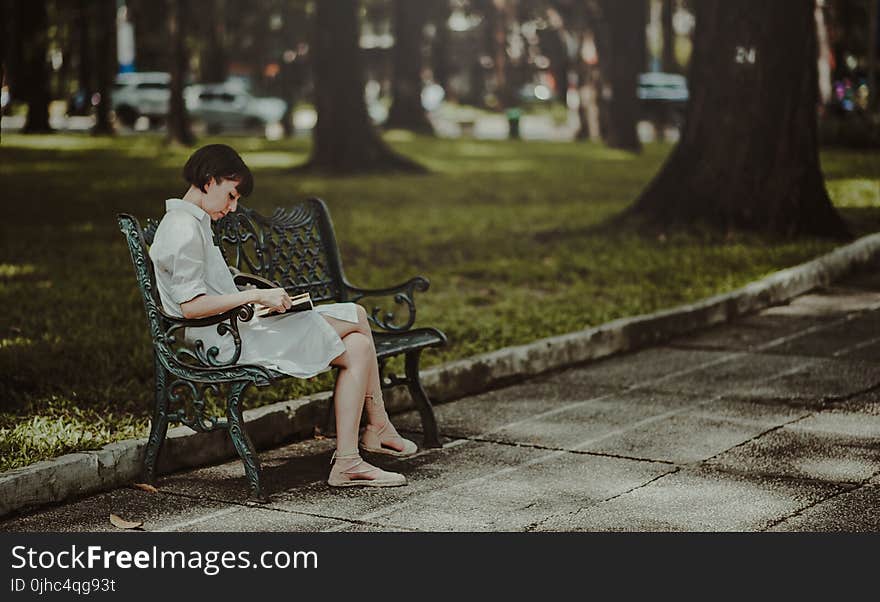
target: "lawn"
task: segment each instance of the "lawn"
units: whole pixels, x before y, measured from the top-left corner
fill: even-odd
[[[731,289],[830,250],[835,243],[819,240],[780,241],[741,235],[726,237],[675,233],[646,239],[633,232],[596,227],[628,205],[660,167],[670,147],[654,144],[638,157],[592,144],[424,139],[399,133],[388,136],[394,147],[428,165],[432,174],[330,178],[289,173],[308,153],[308,140],[268,142],[249,138],[211,139],[235,145],[256,174],[256,188],[248,204],[262,211],[316,194],[330,205],[348,278],[359,286],[384,286],[420,273],[431,279],[431,290],[418,298],[419,324],[437,326],[450,335],[447,349],[425,353],[423,367],[679,304]],[[106,139],[72,135],[29,137],[4,134],[0,151],[0,174],[6,191],[0,248],[0,298],[4,307],[0,331],[0,470],[146,433],[152,381],[151,352],[143,310],[126,247],[114,220],[117,212],[126,211],[141,218],[161,216],[164,199],[185,192],[180,170],[190,151],[164,147],[157,136],[133,136]],[[880,229],[880,154],[829,149],[821,156],[832,198],[858,235]],[[327,376],[248,394],[246,408],[330,387]]]

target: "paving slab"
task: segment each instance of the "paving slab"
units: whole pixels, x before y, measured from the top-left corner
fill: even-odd
[[[582,386],[600,386],[611,387],[619,390],[632,387],[655,388],[653,383],[659,379],[666,379],[675,374],[687,375],[703,366],[708,367],[731,361],[738,356],[733,352],[677,349],[669,346],[659,346],[633,353],[610,358],[586,365],[578,369],[567,370],[557,375],[556,382],[560,384],[572,384]]]
[[[307,515],[307,514],[266,509],[255,505],[251,506],[234,505],[225,507],[215,512],[209,512],[173,523],[162,524],[158,530],[181,532],[287,532],[316,532],[343,525],[343,521],[331,518]]]
[[[331,454],[335,448],[335,438],[322,438],[303,441],[259,453],[262,470],[262,480],[265,491],[270,495],[288,490],[295,490],[313,483],[326,481],[329,470]],[[231,503],[244,504],[249,502],[249,488],[241,461],[236,459],[225,463],[170,475],[160,479],[156,485],[162,490],[201,500],[220,500]]]
[[[676,469],[662,464],[563,452],[551,453],[530,450],[531,461],[504,471],[467,481],[452,488],[417,498],[411,504],[371,518],[382,524],[425,529],[433,531],[529,531],[546,518],[560,511],[573,511],[588,504],[596,503],[642,485]]]
[[[268,507],[283,510],[291,510],[340,518],[350,521],[377,522],[376,517],[387,513],[398,507],[423,504],[425,498],[489,474],[519,466],[536,458],[546,455],[546,451],[514,446],[467,441],[461,444],[427,452],[408,459],[393,461],[368,458],[384,468],[404,473],[408,482],[406,487],[374,489],[331,489],[321,482],[278,493],[271,498]],[[411,523],[390,522],[397,526],[412,527]]]
[[[880,312],[873,311],[865,314],[859,314],[814,332],[808,332],[802,336],[794,338],[767,351],[768,353],[831,358],[836,357],[845,357],[851,359],[862,359],[862,357],[874,359],[878,357],[862,351],[867,341],[876,347],[880,342]]]
[[[729,398],[758,400],[768,402],[786,402],[821,407],[829,402],[839,400],[865,391],[880,384],[880,374],[875,365],[863,361],[837,358],[833,359],[755,353],[742,356],[710,367],[697,370],[688,374],[678,375],[653,384],[652,388],[662,391],[708,395],[714,394]]]
[[[880,505],[880,485],[866,485],[840,494],[808,508],[772,527],[769,531],[822,532],[880,532],[880,514],[877,510]]]
[[[751,531],[766,529],[799,510],[828,498],[844,489],[840,485],[758,476],[739,475],[704,468],[680,470],[602,503],[587,506],[573,513],[557,515],[541,524],[537,530],[554,531]]]
[[[606,395],[614,389],[596,384],[576,385],[559,381],[554,375],[463,399],[456,402],[439,405],[434,409],[443,434],[449,438],[472,437],[496,430],[508,424],[516,423],[546,411],[552,411],[560,407]],[[421,432],[421,421],[417,412],[408,412],[395,418],[396,428],[415,432]]]
[[[588,451],[674,463],[680,465],[703,461],[737,446],[741,445],[780,425],[805,415],[805,413],[783,408],[768,408],[760,404],[710,401],[640,421],[612,436],[604,437],[581,448]]]
[[[762,312],[766,315],[797,316],[807,316],[815,320],[833,319],[842,317],[852,313],[875,309],[880,301],[880,296],[875,290],[866,290],[844,286],[818,288],[813,293],[800,296],[793,299],[789,304],[772,307]]]
[[[685,408],[704,402],[705,398],[681,394],[670,394],[658,392],[634,390],[628,392],[614,393],[595,399],[569,404],[480,435],[483,440],[532,445],[555,449],[581,450],[591,443],[619,435],[647,421],[678,412]]]
[[[859,394],[845,400],[830,404],[826,411],[836,413],[857,413],[866,414],[872,416],[880,416],[880,387],[875,389]]]
[[[816,320],[807,316],[774,315],[763,312],[759,314],[741,318],[729,324],[709,329],[690,335],[677,338],[668,345],[675,348],[716,351],[729,350],[747,351],[775,340],[794,336],[817,324]],[[827,318],[827,322],[834,318]]]
[[[713,458],[708,464],[727,470],[766,474],[839,483],[859,483],[870,478],[880,471],[880,417],[856,414],[830,413],[823,412],[809,416]]]
[[[129,521],[143,521],[145,530],[157,530],[168,524],[183,521],[229,507],[226,503],[213,501],[201,501],[197,503],[190,498],[160,493],[151,493],[133,488],[121,488],[85,498],[81,500],[9,519],[0,523],[0,531],[56,532],[119,531],[109,522],[109,515],[113,513]]]

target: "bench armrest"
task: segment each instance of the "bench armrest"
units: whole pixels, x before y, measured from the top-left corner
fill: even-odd
[[[242,344],[239,332],[239,322],[246,322],[252,319],[255,311],[253,305],[245,304],[216,315],[191,319],[172,316],[160,309],[158,311],[166,325],[165,330],[158,335],[157,347],[164,347],[163,354],[173,365],[166,366],[174,373],[191,372],[185,376],[196,374],[211,381],[212,372],[228,372],[230,368],[258,368],[265,373],[261,367],[238,365],[242,349]],[[205,349],[204,341],[200,339],[196,340],[191,348],[184,346],[176,347],[178,332],[191,327],[206,327],[216,325],[220,336],[231,336],[234,347],[234,353],[230,359],[223,361],[217,359],[220,352],[219,348],[214,346]]]
[[[417,276],[405,282],[397,285],[378,289],[367,289],[356,287],[345,281],[347,299],[353,302],[358,302],[364,299],[391,297],[396,306],[404,306],[407,312],[405,318],[396,314],[398,307],[390,306],[390,300],[383,299],[371,308],[366,304],[370,322],[382,330],[397,332],[409,330],[415,323],[416,316],[415,291],[427,291],[430,285],[429,281],[421,276]]]
[[[249,285],[262,289],[279,288],[284,288],[279,284],[259,276],[243,272],[235,271],[233,272],[233,280],[237,287],[242,290]]]

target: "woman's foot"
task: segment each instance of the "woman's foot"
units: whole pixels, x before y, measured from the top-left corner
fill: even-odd
[[[419,449],[413,441],[401,437],[386,415],[384,425],[378,426],[368,423],[361,437],[360,444],[361,449],[368,452],[383,454],[399,457],[408,457],[414,455]]]
[[[332,459],[333,463],[327,483],[331,486],[338,487],[365,486],[370,487],[392,487],[406,485],[406,478],[401,474],[382,470],[364,461],[357,452],[341,455],[334,452]]]

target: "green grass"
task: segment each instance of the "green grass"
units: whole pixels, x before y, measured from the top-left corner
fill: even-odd
[[[306,140],[268,142],[247,138],[229,139],[255,171],[256,189],[248,204],[262,211],[316,194],[325,199],[331,209],[348,277],[358,286],[384,286],[422,273],[431,279],[432,289],[418,298],[419,324],[437,326],[449,334],[450,347],[424,355],[425,366],[680,304],[732,289],[830,250],[834,243],[820,240],[777,241],[748,235],[722,239],[711,234],[677,234],[645,239],[630,231],[611,231],[596,227],[629,204],[660,167],[670,147],[654,144],[638,157],[591,144],[423,139],[397,132],[387,136],[397,149],[429,166],[433,174],[331,178],[287,173],[309,153]],[[152,376],[151,350],[129,256],[114,219],[123,210],[141,218],[161,216],[164,199],[185,192],[179,172],[190,151],[163,147],[157,136],[122,137],[114,140],[71,135],[31,137],[4,134],[0,148],[0,176],[4,184],[4,221],[0,228],[0,301],[3,305],[0,348],[0,470],[146,433]],[[880,229],[880,155],[836,150],[822,154],[829,192],[859,234]],[[249,407],[330,387],[326,376],[249,393]]]

